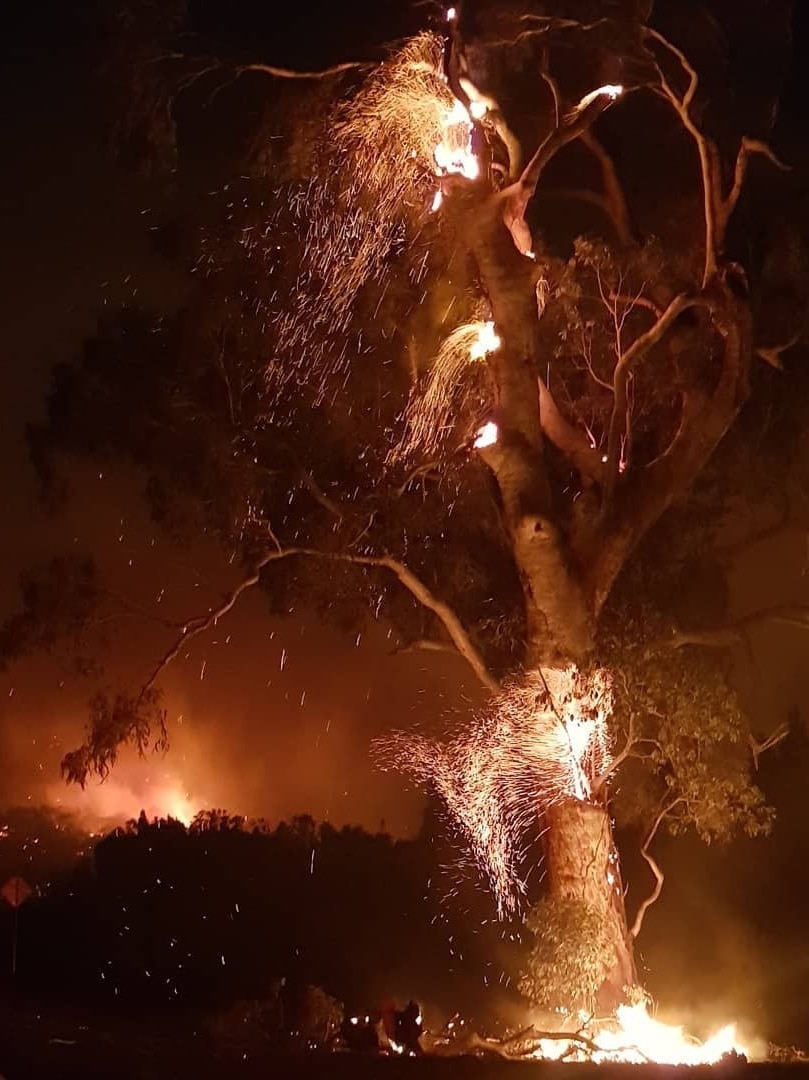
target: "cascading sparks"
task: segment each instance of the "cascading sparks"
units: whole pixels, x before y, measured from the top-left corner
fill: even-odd
[[[375,758],[382,768],[396,768],[437,791],[491,887],[501,916],[514,912],[525,889],[519,867],[524,846],[542,811],[562,799],[589,800],[599,777],[610,763],[607,723],[612,704],[611,682],[607,673],[600,670],[586,676],[573,667],[532,672],[503,688],[464,731],[444,742],[401,731],[374,743]]]
[[[324,395],[329,378],[348,370],[347,335],[359,290],[372,281],[383,285],[389,270],[389,257],[418,226],[418,216],[439,208],[443,194],[435,189],[435,179],[452,174],[474,180],[480,168],[472,148],[473,121],[466,107],[453,96],[443,73],[443,40],[427,32],[410,40],[374,72],[352,100],[335,110],[321,173],[330,180],[310,185],[288,201],[302,226],[302,254],[293,295],[275,323],[275,360],[268,366],[267,383],[280,389],[300,376],[296,368],[305,363],[308,383]],[[415,283],[426,273],[426,259],[410,270]]]
[[[457,327],[443,342],[428,373],[412,392],[404,416],[405,432],[400,443],[389,456],[389,463],[408,458],[418,452],[437,454],[448,436],[455,428],[458,414],[476,397],[480,397],[480,381],[469,377],[470,366],[479,363],[499,348],[501,343],[492,321],[476,320]]]

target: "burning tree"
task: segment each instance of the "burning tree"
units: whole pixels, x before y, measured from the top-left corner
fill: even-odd
[[[46,425],[31,432],[34,458],[51,493],[60,456],[124,457],[144,470],[154,515],[177,534],[213,533],[246,573],[231,593],[181,627],[142,686],[95,703],[86,743],[64,760],[69,780],[108,770],[126,740],[145,748],[161,719],[157,689],[161,672],[191,640],[214,627],[252,586],[265,589],[277,611],[299,594],[331,616],[356,623],[364,610],[395,625],[402,646],[456,651],[490,695],[472,723],[440,744],[409,732],[383,741],[379,757],[437,789],[491,884],[502,913],[514,912],[524,892],[520,855],[540,821],[548,876],[544,925],[594,925],[599,942],[580,999],[612,1006],[636,981],[632,946],[648,903],[628,928],[611,815],[644,826],[643,854],[663,884],[649,847],[660,826],[695,827],[707,838],[766,829],[770,817],[750,772],[760,749],[716,659],[678,646],[736,642],[737,628],[676,627],[659,600],[715,539],[742,532],[738,479],[753,483],[748,445],[761,417],[745,407],[752,391],[779,405],[781,353],[801,339],[805,277],[798,251],[787,270],[776,246],[739,261],[762,222],[762,189],[789,182],[767,139],[774,109],[755,114],[713,97],[724,32],[710,19],[715,44],[692,59],[688,47],[706,26],[640,2],[570,3],[459,4],[375,64],[344,63],[315,74],[212,55],[202,40],[182,35],[182,12],[128,11],[109,54],[128,108],[116,107],[118,143],[176,153],[178,129],[192,152],[248,104],[261,118],[243,138],[226,183],[205,198],[178,161],[191,287],[181,310],[154,317],[131,311],[107,322],[76,364],[58,369]],[[773,334],[768,296],[787,273],[795,300]],[[780,24],[767,15],[776,48],[787,36],[787,4]],[[755,475],[774,488],[759,441]]]

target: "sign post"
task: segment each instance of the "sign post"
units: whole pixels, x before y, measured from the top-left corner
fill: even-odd
[[[30,897],[32,889],[22,877],[14,876],[7,881],[0,890],[0,896],[13,908],[13,917],[11,967],[12,978],[16,977],[19,908]]]

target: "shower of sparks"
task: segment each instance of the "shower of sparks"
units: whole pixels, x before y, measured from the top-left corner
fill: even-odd
[[[405,412],[405,432],[401,442],[389,457],[389,463],[408,458],[416,453],[436,454],[456,427],[458,418],[469,404],[481,403],[481,380],[470,377],[470,366],[479,363],[499,348],[501,343],[493,322],[478,320],[460,325],[443,341],[431,369],[412,393]]]
[[[610,762],[607,726],[612,704],[611,681],[603,670],[585,676],[574,667],[530,672],[521,679],[506,685],[471,725],[445,742],[401,732],[375,742],[374,755],[381,768],[394,768],[437,790],[450,815],[492,888],[501,918],[514,912],[525,889],[519,870],[522,855],[543,810],[564,799],[587,800],[593,796],[596,782]]]
[[[474,178],[479,166],[471,148],[472,121],[465,107],[453,96],[443,74],[443,40],[427,32],[412,39],[371,75],[355,97],[335,110],[321,171],[330,181],[314,183],[290,201],[304,243],[292,297],[275,323],[275,355],[267,371],[268,385],[280,389],[299,376],[304,365],[307,383],[323,396],[330,377],[344,374],[348,368],[346,336],[360,289],[372,282],[384,289],[390,253],[412,239],[429,207],[437,208],[435,177],[453,173]],[[421,281],[428,268],[424,259],[410,271],[413,282]]]

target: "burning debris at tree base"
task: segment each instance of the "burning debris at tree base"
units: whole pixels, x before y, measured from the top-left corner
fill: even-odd
[[[619,1006],[614,1017],[602,1020],[584,1018],[577,1030],[541,1030],[532,1023],[499,1039],[485,1037],[470,1029],[461,1018],[454,1018],[435,1036],[425,1035],[425,1050],[440,1055],[471,1054],[491,1054],[514,1060],[639,1064],[690,1065],[740,1064],[746,1062],[752,1057],[750,1049],[738,1041],[734,1025],[727,1025],[703,1042],[686,1034],[682,1028],[662,1023],[651,1016],[644,1001],[634,1005]]]
[[[264,1036],[288,1051],[327,1051],[363,1055],[422,1057],[497,1057],[508,1060],[572,1063],[691,1066],[718,1065],[727,1067],[755,1061],[793,1062],[807,1060],[799,1051],[773,1047],[754,1048],[738,1038],[735,1025],[728,1024],[703,1041],[688,1035],[682,1027],[661,1022],[651,1015],[647,1001],[619,1006],[612,1017],[596,1018],[579,1015],[559,1016],[559,1024],[548,1023],[547,1030],[532,1022],[497,1037],[481,1034],[459,1014],[432,1030],[425,1022],[421,1006],[413,999],[401,1008],[392,1002],[362,1014],[346,1014],[338,1003],[318,988],[306,987],[292,998],[282,993],[272,1014],[277,1040],[264,1024],[270,1014],[256,1006],[248,1010],[252,1019],[258,1018]],[[240,1023],[242,1037],[248,1033]]]

